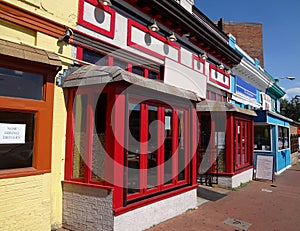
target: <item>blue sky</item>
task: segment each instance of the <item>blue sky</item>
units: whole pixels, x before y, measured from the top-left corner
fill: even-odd
[[[196,7],[212,20],[218,20],[223,17],[225,21],[248,22],[258,22],[262,23],[263,29],[264,63],[264,67],[274,78],[281,77],[294,76],[296,79],[292,81],[285,79],[280,79],[279,84],[286,92],[289,100],[296,95],[300,95],[300,0],[294,0],[279,1],[269,0],[253,0],[249,1],[237,0],[230,0],[226,1],[222,0],[195,0]]]

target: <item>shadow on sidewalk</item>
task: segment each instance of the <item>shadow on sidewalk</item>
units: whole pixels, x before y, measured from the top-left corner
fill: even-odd
[[[225,195],[227,194],[217,192],[206,188],[200,187],[198,187],[197,192],[197,196],[203,198],[207,200],[214,201],[216,201],[228,195]]]

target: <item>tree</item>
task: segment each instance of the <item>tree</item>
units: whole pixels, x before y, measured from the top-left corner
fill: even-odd
[[[300,122],[300,95],[297,95],[290,100],[292,101],[289,101],[285,99],[280,100],[281,110],[280,114],[285,116],[291,119],[292,119],[297,122]]]

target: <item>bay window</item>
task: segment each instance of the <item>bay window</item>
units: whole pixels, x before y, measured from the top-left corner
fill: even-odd
[[[75,95],[75,91],[70,92],[70,97],[69,111],[72,106],[72,113],[69,113],[68,124],[69,122],[69,132],[68,143],[72,145],[67,152],[73,153],[68,156],[72,167],[68,169],[66,179],[86,183],[93,183],[98,184],[104,182],[106,143],[106,132],[107,94],[104,92],[100,94],[92,93],[93,94],[83,91],[78,90]]]
[[[188,134],[188,117],[187,119],[188,108],[172,108],[162,103],[157,103],[146,101],[135,103],[134,99],[129,99],[128,120],[129,128],[127,132],[126,164],[127,168],[127,178],[125,182],[126,194],[126,200],[130,203],[131,200],[136,200],[150,194],[160,192],[160,191],[185,184],[189,183],[189,166]]]
[[[189,122],[190,108],[176,103],[176,107],[172,107],[158,100],[148,100],[134,94],[130,94],[126,102],[127,106],[123,114],[125,119],[125,124],[124,163],[123,169],[124,173],[124,195],[126,202],[130,204],[153,194],[159,193],[165,190],[190,184],[190,160],[191,156],[189,148]],[[105,186],[113,182],[107,182],[106,170],[115,168],[113,163],[108,161],[108,156],[116,158],[117,153],[110,153],[108,143],[113,137],[111,133],[108,139],[107,132],[107,127],[110,127],[109,121],[110,121],[108,94],[110,87],[98,94],[96,88],[83,88],[70,90],[69,95],[68,112],[68,128],[66,174],[66,181],[102,186]]]

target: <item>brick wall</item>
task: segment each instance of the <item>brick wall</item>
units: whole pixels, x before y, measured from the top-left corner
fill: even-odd
[[[5,179],[0,179],[0,231],[12,230],[33,231],[49,230],[51,229],[50,218],[50,174],[24,177]]]
[[[230,33],[236,38],[236,42],[238,46],[242,48],[245,51],[253,58],[257,58],[260,62],[260,67],[264,67],[263,43],[262,24],[260,23],[249,23],[229,22],[224,22],[223,27],[224,25],[224,32],[226,33]]]
[[[102,189],[84,186],[68,184],[63,184],[63,227],[70,230],[77,231],[108,231],[113,230],[114,224],[114,219],[112,207],[112,192],[104,189]]]

